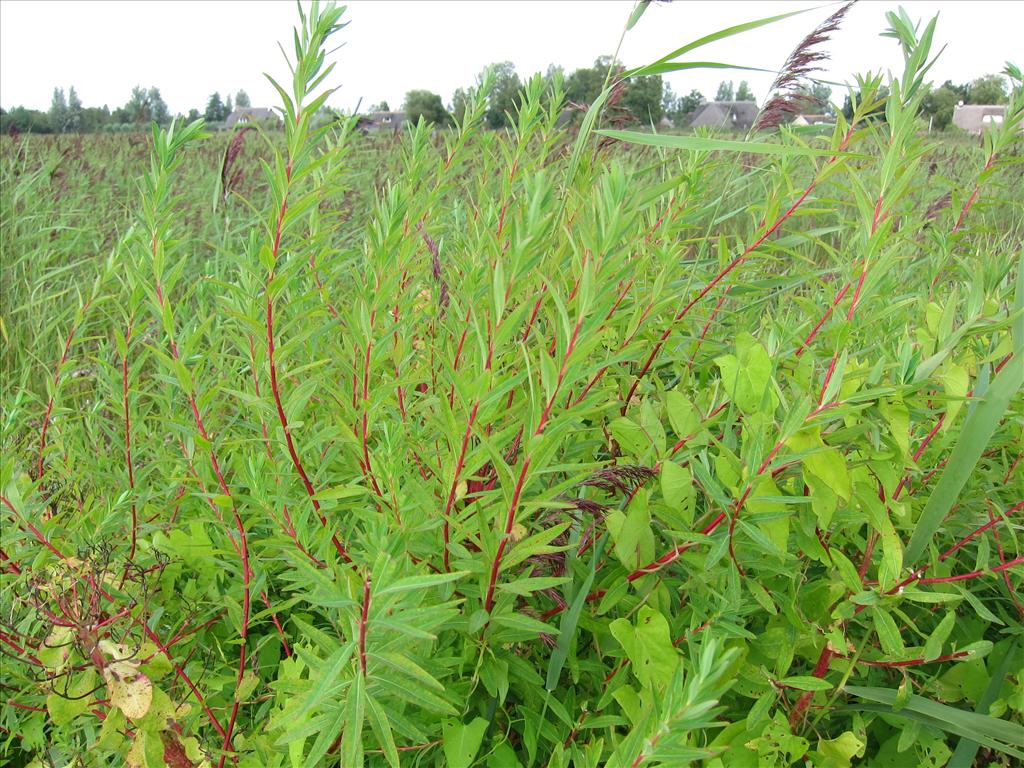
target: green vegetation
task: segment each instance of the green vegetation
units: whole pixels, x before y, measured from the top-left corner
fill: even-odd
[[[202,121],[126,136],[2,138],[2,296],[0,619],[0,764],[14,766],[622,766],[1009,766],[1024,758],[1024,673],[1021,668],[1024,477],[1024,227],[1020,156],[1024,87],[1013,66],[1007,119],[978,145],[929,138],[919,117],[934,25],[889,15],[907,66],[897,79],[863,76],[831,132],[784,128],[751,141],[622,131],[601,117],[622,91],[617,75],[603,85],[575,135],[560,128],[562,78],[536,76],[523,83],[509,132],[488,130],[490,75],[466,93],[457,125],[444,130],[420,121],[400,138],[360,135],[353,120],[313,127],[334,76],[322,57],[341,27],[341,9],[313,4],[295,35],[292,81],[278,84],[285,130],[204,137]],[[693,67],[686,55],[770,19],[700,39],[623,78]]]

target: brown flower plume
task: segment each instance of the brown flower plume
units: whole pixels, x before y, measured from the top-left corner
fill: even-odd
[[[754,125],[755,130],[769,129],[779,126],[786,114],[795,114],[808,103],[817,102],[802,89],[812,73],[823,70],[822,64],[830,58],[827,52],[815,49],[827,43],[833,33],[838,30],[845,16],[857,0],[851,0],[824,21],[802,40],[790,55],[770,89],[774,94],[763,107]]]

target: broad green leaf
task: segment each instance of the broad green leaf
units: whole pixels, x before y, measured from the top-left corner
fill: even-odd
[[[606,516],[606,525],[614,543],[614,550],[617,558],[627,569],[634,570],[654,558],[654,539],[647,500],[647,491],[639,490],[630,503],[625,514],[615,509]]]
[[[682,467],[670,460],[662,462],[661,473],[661,487],[664,501],[673,511],[681,514],[681,518],[688,524],[692,524],[696,494],[691,471],[687,468]]]
[[[827,761],[824,768],[850,768],[854,757],[860,757],[865,754],[866,742],[857,737],[852,731],[846,731],[835,738],[831,739],[819,738],[817,750]]]
[[[762,410],[766,413],[773,413],[779,401],[772,388],[772,365],[770,357],[764,347],[749,333],[743,332],[736,337],[736,355],[719,356],[715,361],[722,373],[722,382],[725,390],[741,410],[748,415]]]
[[[665,402],[669,420],[677,440],[681,440],[697,433],[700,428],[701,421],[698,413],[693,403],[680,392],[673,390],[665,394]]]
[[[644,604],[637,615],[637,622],[635,626],[625,619],[617,619],[608,626],[612,634],[621,644],[632,664],[632,671],[639,681],[648,689],[661,688],[670,680],[679,664],[679,654],[672,642],[668,622],[662,614]]]
[[[450,768],[470,768],[473,764],[479,750],[488,727],[488,722],[482,718],[477,717],[467,724],[452,720],[446,721],[442,728],[443,738],[443,747],[446,760],[446,765]]]

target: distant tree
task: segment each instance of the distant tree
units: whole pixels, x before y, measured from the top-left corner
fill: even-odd
[[[732,81],[723,81],[719,84],[714,101],[734,101],[734,90]]]
[[[464,118],[470,97],[470,92],[466,89],[459,87],[453,92],[451,106],[451,114],[453,118],[457,123],[461,124]]]
[[[735,97],[735,101],[745,101],[752,102],[756,101],[755,97],[747,81],[743,80],[739,84]],[[722,99],[725,100],[732,100],[730,99]]]
[[[521,82],[512,62],[505,61],[490,65],[493,86],[490,92],[484,118],[488,127],[495,129],[506,127],[514,120],[520,103]],[[481,82],[483,78],[483,73],[477,77],[477,82]]]
[[[186,119],[190,123],[205,116],[197,109],[193,108],[190,109]]]
[[[148,123],[152,118],[150,98],[147,90],[138,85],[133,88],[129,99],[118,116],[122,118],[117,122],[126,123]]]
[[[650,75],[632,78],[627,83],[620,103],[642,124],[657,124],[661,119],[664,113],[663,102],[663,83],[661,75]]]
[[[706,100],[704,96],[700,91],[694,89],[688,94],[680,97],[676,100],[674,109],[670,116],[674,124],[678,127],[685,127],[689,124],[693,114]]]
[[[662,96],[662,107],[663,113],[671,119],[674,119],[673,116],[679,98],[672,88],[670,84],[664,82]]]
[[[232,96],[228,95],[224,108],[224,112],[225,118],[233,112],[234,108],[232,101]]]
[[[377,104],[371,106],[369,109],[370,112],[387,112],[391,111],[389,104],[386,100],[383,100]]]
[[[54,132],[64,133],[67,129],[68,113],[68,107],[63,88],[55,88],[53,92],[49,114],[50,124]]]
[[[70,86],[68,94],[66,120],[65,124],[66,130],[74,132],[81,132],[83,129],[83,105],[75,90],[74,86]]]
[[[937,89],[930,90],[923,98],[920,113],[930,120],[932,127],[938,130],[945,130],[952,122],[953,113],[958,103],[965,100],[965,87],[956,85],[948,80]]]
[[[989,74],[973,80],[966,88],[967,94],[966,104],[1001,104],[1007,102],[1007,88],[1005,79],[1001,75]]]
[[[13,125],[16,130],[21,133],[45,134],[53,132],[48,113],[19,106],[0,116],[0,132],[7,134]]]
[[[81,124],[81,131],[88,133],[99,132],[105,129],[111,122],[111,114],[109,109],[105,104],[101,107],[90,107],[82,109]]]
[[[600,73],[602,79],[608,74],[609,70],[614,74],[624,68],[623,63],[613,56],[608,54],[598,56],[593,67]]]
[[[566,97],[569,101],[580,104],[591,104],[600,94],[606,77],[607,67],[603,69],[596,63],[594,67],[578,69],[571,73],[566,82]]]
[[[803,87],[800,92],[805,98],[808,106],[806,111],[819,110],[824,114],[834,115],[834,109],[831,104],[830,99],[832,91],[831,87],[822,83],[814,82],[809,86]]]
[[[205,119],[208,123],[220,122],[226,118],[225,107],[222,101],[219,92],[216,92],[209,97],[204,115]]]
[[[235,104],[236,108],[247,108],[251,107],[250,99],[245,90],[239,89],[235,96]]]
[[[169,110],[160,93],[159,89],[155,87],[151,87],[147,92],[146,97],[149,108],[149,119],[160,125],[165,125],[169,123],[170,119]]]
[[[421,116],[426,122],[441,125],[447,124],[450,118],[439,95],[426,90],[413,90],[406,93],[404,109],[407,119],[416,124]]]

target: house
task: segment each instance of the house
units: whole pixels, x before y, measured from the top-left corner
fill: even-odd
[[[1006,109],[1005,105],[961,105],[955,107],[952,120],[954,125],[974,135],[979,135],[987,128],[1001,125],[1005,116]]]
[[[276,126],[280,121],[278,115],[274,110],[266,108],[243,107],[233,110],[228,116],[224,123],[224,128],[230,130],[238,124],[243,124],[253,122],[273,121]]]
[[[794,118],[791,124],[795,126],[805,126],[822,124],[835,123],[835,118],[822,114],[797,114]]]
[[[691,128],[705,127],[720,128],[736,131],[746,131],[751,129],[758,115],[758,108],[755,102],[749,101],[717,101],[703,104],[694,112],[690,124]]]
[[[390,131],[399,132],[406,121],[406,116],[404,112],[400,111],[375,111],[367,114],[364,118],[360,118],[358,127],[369,132]]]

